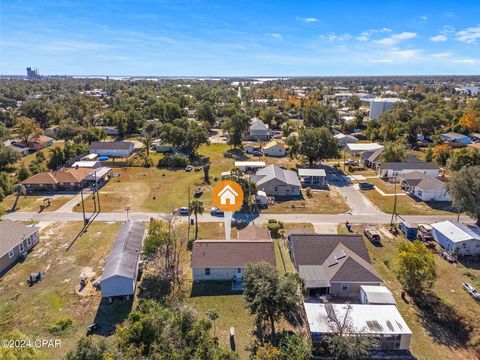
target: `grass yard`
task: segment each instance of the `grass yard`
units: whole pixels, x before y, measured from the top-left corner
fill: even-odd
[[[21,196],[18,201],[16,208],[16,211],[31,212],[39,211],[39,207],[44,201],[47,197],[51,199],[51,205],[43,211],[53,211],[57,210],[70,200],[74,196],[68,195],[55,195],[53,196]],[[8,195],[2,202],[2,206],[5,211],[9,211],[13,205],[15,199],[15,195]]]
[[[457,211],[450,207],[450,203],[444,202],[434,202],[428,203],[417,200],[407,195],[403,195],[401,196],[397,196],[397,213],[400,215],[455,215]],[[394,196],[383,196],[376,190],[373,189],[361,192],[378,208],[383,212],[390,213],[393,211],[394,200]]]
[[[213,223],[199,223],[199,239],[207,239],[212,240],[220,239],[225,240],[225,230],[223,221]],[[231,233],[231,239],[237,239],[237,229],[232,226]],[[194,226],[192,226],[190,231],[191,237],[194,232]]]
[[[289,199],[282,201],[277,199],[275,203],[267,208],[261,212],[268,214],[283,214],[294,213],[317,214],[338,214],[347,212],[349,209],[343,198],[333,187],[330,191],[312,191],[312,198],[308,198],[305,193],[305,191],[302,191],[302,199]]]
[[[57,141],[59,142],[54,142],[54,144],[46,148],[36,151],[38,152],[42,152],[47,160],[49,159],[50,151],[51,150],[52,150],[56,147],[63,149],[65,145],[66,144],[62,141]],[[23,162],[28,168],[28,166],[36,157],[36,152],[35,152],[24,157],[18,161],[17,166],[17,167]]]
[[[389,234],[386,228],[380,228],[383,247],[377,247],[366,241],[372,262],[382,277],[386,286],[391,290],[397,302],[397,306],[413,333],[411,345],[411,351],[419,360],[440,359],[476,359],[475,355],[463,346],[457,344],[451,340],[451,335],[445,334],[444,330],[434,323],[424,318],[420,309],[410,301],[406,303],[401,298],[402,287],[395,275],[397,248],[399,242],[404,241],[402,237],[394,237]],[[439,255],[435,255],[438,277],[432,291],[445,302],[453,307],[456,312],[470,320],[475,327],[471,337],[478,337],[480,333],[480,326],[478,322],[480,315],[480,306],[462,289],[462,282],[473,282],[467,274],[480,279],[480,269],[467,269],[462,266],[455,266],[442,259]],[[358,233],[363,232],[363,227],[354,225],[353,230]],[[340,224],[338,233],[346,233],[344,226]]]
[[[41,231],[40,242],[28,256],[24,262],[16,265],[0,279],[0,308],[2,315],[0,319],[0,333],[5,334],[16,329],[32,339],[61,339],[62,343],[61,349],[41,350],[40,356],[49,359],[59,359],[75,346],[76,341],[85,334],[86,327],[94,321],[101,298],[100,292],[94,290],[90,283],[79,293],[79,282],[82,274],[98,278],[119,228],[119,223],[93,223],[83,235],[77,239],[67,252],[66,248],[77,235],[84,224],[68,222],[51,224]],[[73,320],[72,325],[56,334],[47,328],[62,318]],[[43,270],[45,274],[43,280],[29,288],[26,282],[29,273]]]

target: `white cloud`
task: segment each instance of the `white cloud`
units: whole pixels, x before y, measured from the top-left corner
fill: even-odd
[[[300,20],[308,23],[311,23],[320,21],[320,19],[313,17],[309,17],[305,18],[300,18]]]
[[[476,60],[474,59],[458,59],[453,61],[454,63],[465,64],[475,64],[476,62]]]
[[[390,51],[386,53],[381,57],[375,58],[370,61],[378,63],[402,63],[417,62],[423,60],[422,50],[417,50],[414,49],[410,50],[396,50]]]
[[[389,28],[385,27],[377,29],[370,29],[361,33],[360,35],[356,37],[357,40],[362,41],[368,41],[370,36],[375,33],[387,33],[393,31]]]
[[[282,37],[283,36],[279,33],[271,33],[270,35],[275,38],[277,39],[281,39]]]
[[[467,28],[456,33],[456,39],[459,41],[464,42],[470,44],[475,44],[478,39],[480,39],[480,26],[476,26],[478,27],[473,27]]]
[[[420,16],[418,17],[422,20],[426,20],[424,21],[428,20],[428,17],[426,16]]]
[[[418,35],[417,34],[412,32],[401,32],[403,33],[393,34],[389,37],[379,40],[373,41],[376,43],[384,45],[395,45],[404,40],[414,38]]]
[[[352,35],[347,33],[343,34],[339,34],[331,33],[330,34],[322,35],[320,35],[320,38],[325,39],[329,41],[344,41],[348,40],[352,38]]]
[[[444,52],[442,53],[437,53],[431,54],[431,57],[436,58],[447,58],[451,56],[452,54],[448,52]]]
[[[446,35],[440,34],[432,37],[430,37],[431,42],[432,41],[437,42],[443,42],[448,40],[448,37]]]

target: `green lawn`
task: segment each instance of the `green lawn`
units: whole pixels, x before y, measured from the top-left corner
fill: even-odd
[[[212,240],[221,239],[225,239],[225,233],[224,222],[217,222],[213,223],[199,223],[199,234],[198,239],[207,239]],[[231,233],[231,239],[237,239],[237,229],[232,226]],[[194,231],[194,226],[192,226],[190,232],[192,238]]]
[[[25,261],[14,266],[0,280],[0,308],[2,315],[0,319],[0,333],[5,334],[16,329],[32,339],[42,339],[59,338],[62,342],[61,349],[42,350],[43,355],[50,359],[59,359],[75,346],[77,340],[85,334],[87,325],[94,321],[101,297],[100,292],[95,290],[89,283],[81,293],[77,293],[81,274],[92,274],[98,279],[101,275],[102,268],[119,229],[119,223],[93,223],[85,234],[78,238],[67,252],[66,247],[74,240],[82,227],[81,222],[53,223],[41,231],[40,242],[28,256]],[[69,317],[73,322],[73,326],[61,335],[51,335],[46,328],[61,317]],[[45,272],[44,279],[30,288],[26,283],[28,275],[37,271]]]
[[[376,247],[366,240],[366,244],[373,264],[380,274],[385,284],[392,292],[397,302],[397,306],[413,333],[411,344],[411,351],[419,360],[440,359],[476,359],[475,355],[467,349],[452,342],[448,343],[439,341],[440,335],[448,339],[451,335],[444,336],[444,331],[435,324],[423,318],[420,310],[410,301],[406,303],[401,298],[402,287],[395,275],[397,249],[399,242],[406,241],[402,236],[395,237],[387,236],[386,228],[376,227],[380,230],[382,247]],[[475,327],[473,337],[478,339],[480,332],[480,325],[477,321],[480,317],[480,307],[462,288],[462,282],[473,282],[466,272],[479,279],[480,277],[480,269],[466,269],[461,265],[455,266],[442,259],[439,255],[435,255],[438,277],[432,291],[445,302],[450,305],[461,315],[467,318]],[[364,226],[354,225],[353,230],[357,233],[362,233]],[[346,233],[344,226],[339,224],[339,233]]]

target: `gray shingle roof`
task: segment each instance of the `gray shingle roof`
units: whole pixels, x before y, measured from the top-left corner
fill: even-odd
[[[33,226],[27,225],[9,220],[4,220],[0,222],[0,257],[2,257],[6,254],[16,246],[23,240],[39,230],[39,228]]]
[[[139,256],[143,246],[143,240],[145,232],[145,223],[130,221],[122,224],[114,244],[107,260],[102,276],[102,280],[115,276],[120,276],[135,279],[137,275],[136,273]]]
[[[413,172],[399,176],[402,180],[406,182],[409,186],[416,187],[422,190],[433,190],[445,187],[445,183],[433,177],[418,171],[413,171]]]
[[[439,169],[438,165],[432,162],[387,162],[380,165],[380,169],[384,170],[387,169],[398,171],[405,170],[434,170]]]
[[[264,131],[268,131],[268,127],[265,125],[263,121],[257,118],[253,118],[251,121],[250,126],[250,130],[256,130],[256,131],[260,130]]]
[[[103,142],[92,142],[90,145],[90,150],[102,149],[113,150],[129,150],[133,143],[132,142],[120,141],[116,141],[108,142],[110,141],[107,141]]]
[[[300,180],[299,180],[296,172],[289,170],[285,170],[275,165],[270,165],[266,167],[257,171],[255,175],[251,178],[259,185],[261,185],[273,179],[276,179],[286,184],[296,186],[301,186]]]

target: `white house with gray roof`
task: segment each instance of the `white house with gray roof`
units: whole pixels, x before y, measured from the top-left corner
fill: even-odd
[[[100,283],[102,293],[102,297],[113,298],[117,297],[132,296],[135,292],[136,284],[138,273],[140,257],[146,232],[144,222],[129,221],[122,224],[104,268]]]
[[[4,220],[0,222],[0,274],[4,273],[7,270],[20,258],[33,248],[39,241],[39,228],[32,225],[27,225],[9,220]]]
[[[446,189],[446,183],[435,177],[430,176],[418,171],[414,171],[399,176],[401,183],[402,189],[411,195],[414,196],[423,201],[451,201],[451,198]]]
[[[301,193],[301,183],[295,171],[287,170],[275,165],[270,165],[257,171],[255,175],[252,175],[251,179],[256,183],[258,189],[265,192],[267,195],[274,196],[299,196]]]
[[[382,163],[378,168],[378,173],[381,178],[392,178],[397,176],[401,176],[413,172],[419,172],[432,177],[438,177],[440,168],[436,164],[432,162],[410,161],[404,162],[390,162]]]
[[[270,139],[270,131],[268,127],[263,121],[256,117],[252,119],[251,120],[250,125],[248,133],[248,138],[252,139],[253,140],[258,140],[265,141]]]

